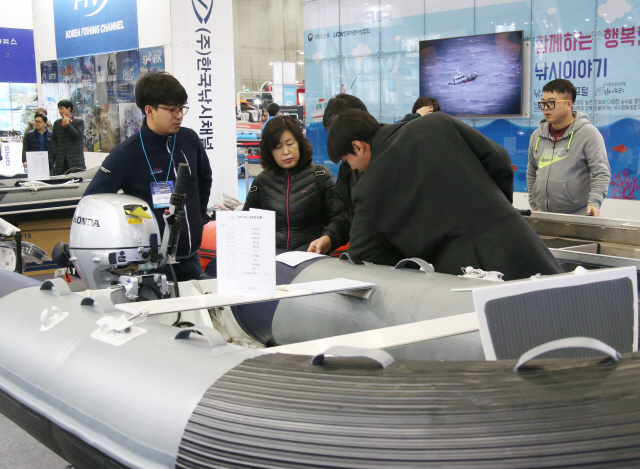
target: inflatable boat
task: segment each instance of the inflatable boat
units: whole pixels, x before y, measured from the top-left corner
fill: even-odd
[[[71,218],[76,208],[98,167],[66,176],[55,176],[48,180],[36,181],[30,181],[24,177],[0,178],[0,217],[11,223],[22,221],[50,219],[55,218]]]
[[[165,216],[165,233],[160,244],[157,222],[145,202],[125,195],[95,195],[84,198],[77,209],[68,247],[59,250],[73,262],[89,289],[74,294],[61,278],[39,282],[16,273],[0,271],[0,411],[76,467],[191,468],[323,467],[344,468],[453,466],[458,467],[551,467],[564,466],[637,467],[640,462],[640,388],[637,275],[634,267],[577,272],[511,282],[487,281],[479,271],[466,272],[476,278],[439,274],[421,259],[407,260],[395,267],[355,264],[335,258],[314,258],[292,267],[278,264],[276,298],[232,297],[218,293],[216,279],[172,283],[154,269],[174,263],[180,219],[184,217],[184,183],[178,181]]]
[[[636,467],[640,462],[638,440],[640,409],[640,356],[636,353],[586,358],[535,360],[515,370],[516,360],[478,361],[395,361],[381,350],[331,349],[314,357],[270,352],[274,349],[252,349],[228,343],[214,329],[203,327],[182,329],[147,318],[122,322],[115,292],[95,290],[72,294],[62,279],[41,282],[13,273],[0,271],[0,411],[76,467],[190,468],[285,467],[327,467],[342,468],[455,466],[460,467],[552,467],[563,466]],[[395,289],[388,285],[377,298],[346,297],[357,301],[381,304]],[[395,309],[398,315],[416,302],[429,302],[427,294],[398,302]],[[205,297],[215,280],[199,282]],[[353,314],[373,316],[352,304]],[[315,325],[301,322],[298,327],[311,330]],[[627,296],[636,287],[625,283]],[[438,289],[425,283],[435,297]],[[567,295],[566,287],[553,295]],[[539,302],[525,295],[525,303]],[[188,281],[180,289],[188,294]]]

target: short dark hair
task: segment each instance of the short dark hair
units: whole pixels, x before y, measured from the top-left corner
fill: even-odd
[[[348,154],[353,154],[353,147],[352,142],[355,140],[363,141],[370,145],[375,134],[380,129],[380,123],[372,116],[368,112],[357,109],[349,109],[343,111],[334,118],[329,133],[327,143],[328,153],[331,160],[335,163],[339,163],[344,156]]]
[[[282,134],[286,131],[291,132],[298,144],[300,156],[299,157],[298,165],[303,166],[307,164],[312,160],[313,148],[310,142],[304,136],[300,127],[292,117],[288,116],[277,116],[269,121],[265,126],[260,145],[260,160],[262,167],[266,170],[279,168],[274,159],[272,152],[275,147],[279,145]]]
[[[421,108],[427,106],[432,106],[434,112],[440,111],[439,103],[437,99],[429,97],[419,97],[414,104],[411,113],[414,114]]]
[[[364,103],[357,97],[345,93],[339,94],[329,100],[323,115],[323,126],[328,132],[331,127],[334,120],[339,113],[348,109],[358,109],[367,112],[368,111]]]
[[[35,119],[40,118],[42,119],[44,123],[46,123],[48,119],[47,120],[47,116],[39,113],[37,113],[36,115],[35,113],[34,121],[35,123]]]
[[[187,103],[188,97],[186,90],[176,78],[167,72],[161,71],[156,73],[148,74],[136,82],[135,93],[135,98],[136,104],[141,110],[144,115],[146,115],[145,109],[147,105],[157,108],[161,104],[166,104],[178,106],[183,105]]]
[[[270,103],[267,107],[267,111],[269,115],[275,117],[278,113],[280,110],[280,105],[279,105],[276,103]]]
[[[569,80],[563,79],[557,79],[551,81],[544,85],[542,92],[557,92],[563,94],[567,94],[571,96],[571,100],[575,103],[577,93],[574,85]]]
[[[72,112],[73,110],[73,104],[70,100],[62,99],[64,100],[60,100],[57,105],[58,109],[60,107],[70,108]]]
[[[46,109],[44,108],[39,108],[34,112],[37,114],[41,114],[45,116],[48,114]]]

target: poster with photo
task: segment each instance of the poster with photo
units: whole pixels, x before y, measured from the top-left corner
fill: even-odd
[[[105,106],[98,106],[94,108],[94,113],[93,118],[89,126],[89,130],[92,137],[93,147],[89,151],[100,152],[110,152],[114,145],[120,141],[119,117],[118,112],[118,106],[106,104]]]
[[[38,106],[37,88],[35,83],[10,83],[10,94],[12,110],[12,125],[13,129],[23,133],[27,126],[29,121],[33,119],[35,111]]]
[[[62,83],[42,83],[43,102],[43,106],[47,111],[48,119],[52,122],[60,118],[57,103],[61,100],[70,98],[70,85]],[[75,115],[75,108],[74,113]]]
[[[11,115],[11,104],[9,83],[0,83],[0,132],[3,134],[7,133],[12,130]]]
[[[126,104],[120,104],[119,107],[120,140],[121,142],[134,135],[139,132],[142,125],[143,116],[141,110],[133,103],[128,103]]]
[[[124,51],[116,53],[117,59],[117,64],[118,74],[117,83],[135,83],[140,77],[140,59],[138,50],[133,50],[129,51]]]
[[[116,53],[96,55],[94,59],[95,66],[96,86],[94,99],[94,103],[99,106],[117,102],[115,91],[115,87],[117,79],[117,64]]]
[[[41,83],[58,83],[58,65],[57,61],[46,61],[41,63]]]
[[[116,53],[117,71],[117,79],[114,87],[113,94],[109,93],[109,102],[126,103],[135,102],[134,93],[135,84],[139,78],[139,55],[137,50],[134,51],[125,51]]]
[[[11,111],[2,109],[0,109],[0,135],[5,135],[9,133],[12,129],[11,115]]]
[[[93,149],[96,142],[97,137],[92,129],[95,116],[93,107],[79,107],[76,111],[74,108],[74,114],[80,117],[84,122],[84,138],[83,145],[84,151],[94,151]]]
[[[78,91],[80,95],[79,105],[82,107],[94,107],[94,97],[96,84],[95,79],[95,58],[92,56],[84,56],[86,57],[81,57],[77,60],[76,73],[78,87]]]
[[[58,61],[58,81],[65,84],[73,85],[75,86],[77,81],[76,72],[76,67],[77,59],[73,58],[69,58]]]
[[[155,73],[159,71],[165,71],[164,46],[158,46],[160,47],[155,47],[140,49],[139,53],[140,61],[139,70],[141,78],[151,73]]]

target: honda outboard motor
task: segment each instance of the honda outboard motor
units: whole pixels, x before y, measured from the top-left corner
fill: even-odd
[[[164,214],[165,228],[161,239],[157,222],[149,204],[142,200],[125,194],[97,194],[84,197],[76,208],[70,233],[69,259],[89,289],[102,289],[117,285],[124,287],[127,299],[135,301],[141,299],[141,291],[147,287],[155,289],[157,299],[171,296],[166,275],[147,272],[169,264],[177,263],[176,254],[181,228],[186,218],[185,206],[186,186],[189,173],[187,164],[180,164],[178,168],[175,189],[171,194],[169,204]]]
[[[133,196],[121,194],[97,194],[84,197],[79,203],[75,212],[71,228],[69,245],[70,259],[88,288],[95,289],[108,288],[118,283],[119,277],[125,273],[137,271],[140,267],[157,261],[159,241],[160,237],[158,224],[152,211],[146,202]]]

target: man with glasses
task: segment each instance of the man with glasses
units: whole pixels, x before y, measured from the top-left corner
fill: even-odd
[[[198,279],[202,272],[197,251],[201,244],[204,219],[211,188],[212,174],[208,156],[196,132],[181,126],[183,117],[188,111],[186,91],[177,79],[165,71],[146,75],[137,82],[135,92],[136,103],[145,115],[140,131],[113,148],[94,177],[84,195],[114,193],[121,189],[127,194],[143,199],[152,207],[160,229],[160,234],[164,233],[164,221],[162,215],[169,203],[157,195],[173,191],[179,163],[187,163],[190,175],[186,197],[186,223],[182,226],[177,253],[178,263],[175,267],[177,281]]]
[[[542,100],[537,104],[544,116],[530,138],[527,177],[529,202],[533,210],[573,214],[599,216],[601,205],[606,195],[611,177],[605,144],[601,134],[584,113],[572,110],[576,97],[576,89],[570,81],[563,79],[557,79],[546,84],[543,88]]]
[[[27,132],[26,133],[23,140],[23,149],[22,156],[23,166],[27,168],[27,163],[26,152],[32,152],[43,151],[48,152],[52,133],[52,131],[47,128],[47,116],[40,114],[36,114],[33,123],[34,129]],[[50,158],[49,163],[50,173],[53,174],[53,163]]]

